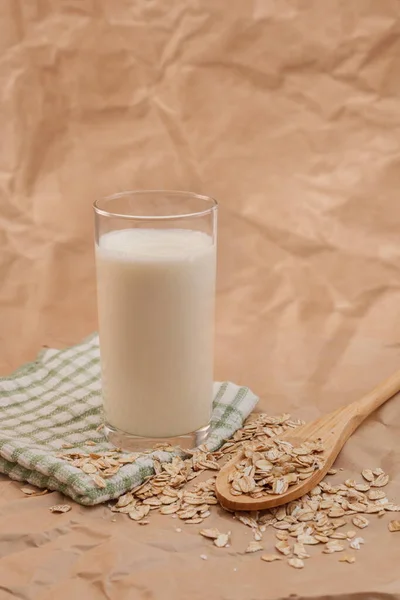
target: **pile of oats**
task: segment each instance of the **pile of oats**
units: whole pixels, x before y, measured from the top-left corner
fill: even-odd
[[[186,458],[174,457],[170,463],[162,463],[155,461],[155,475],[150,477],[142,484],[120,498],[117,503],[110,509],[114,512],[128,513],[131,518],[140,522],[148,516],[150,510],[158,510],[162,514],[174,514],[187,524],[199,524],[211,514],[209,507],[218,503],[215,493],[215,476],[195,485],[190,489],[184,489],[187,483],[206,470],[218,471],[220,467],[218,461],[223,458],[230,458],[232,454],[244,449],[250,444],[258,443],[263,446],[271,442],[271,438],[281,434],[288,429],[297,427],[302,421],[292,421],[287,413],[277,418],[262,414],[246,423],[243,428],[237,431],[231,440],[225,443],[219,451],[210,454],[204,446],[199,447]]]
[[[65,460],[75,467],[79,468],[86,474],[90,475],[97,487],[102,488],[106,487],[106,479],[116,474],[123,465],[135,462],[143,454],[137,453],[127,454],[117,447],[116,449],[104,452],[79,452],[75,451],[65,452],[59,452],[56,456]],[[69,444],[64,444],[62,449],[68,449],[72,446]],[[90,441],[85,444],[88,446],[96,445]]]
[[[236,452],[242,452],[243,457],[231,482],[233,495],[246,494],[256,497],[271,493],[283,493],[290,485],[307,478],[322,465],[319,455],[323,449],[318,440],[295,447],[278,439],[281,434],[302,424],[286,414],[274,417],[260,414],[252,418],[225,443],[219,451],[210,453],[203,445],[184,458],[174,456],[171,462],[165,463],[154,460],[155,474],[110,505],[112,512],[126,514],[140,525],[147,525],[152,511],[178,518],[186,525],[201,525],[211,514],[211,506],[218,504],[215,492],[215,474],[206,480],[187,485],[204,471],[219,471],[221,459],[231,458]],[[389,482],[389,477],[381,468],[363,470],[359,481],[348,479],[338,484],[329,484],[329,476],[338,474],[336,469],[331,469],[326,478],[309,493],[297,500],[280,507],[260,512],[237,512],[231,517],[252,530],[253,539],[244,550],[245,553],[259,553],[260,559],[268,563],[285,560],[293,569],[302,569],[314,552],[311,547],[319,547],[323,554],[337,554],[341,563],[353,564],[365,541],[360,532],[366,529],[374,515],[379,518],[388,512],[400,512],[400,507],[390,502],[383,489]],[[59,455],[92,476],[99,488],[106,478],[117,472],[122,465],[136,460],[140,454],[128,455],[117,450],[101,453],[82,453],[72,452]],[[214,528],[198,530],[201,535],[218,548],[228,548],[231,544],[231,532],[222,532]],[[275,553],[264,554],[264,537],[275,546]],[[390,532],[400,531],[400,521],[392,520],[388,526]],[[65,512],[70,509],[65,506],[51,507],[52,512]],[[201,554],[200,559],[207,560],[207,554]],[[24,492],[32,496],[30,489]],[[163,446],[163,450],[174,450]]]
[[[156,510],[165,515],[175,515],[188,524],[201,524],[210,514],[210,506],[218,503],[215,494],[215,477],[211,477],[205,481],[197,483],[190,489],[184,489],[184,485],[206,470],[218,470],[219,466],[216,460],[216,453],[213,454],[200,450],[187,459],[175,456],[170,463],[161,463],[156,460],[154,461],[155,475],[148,478],[141,484],[128,493],[120,497],[115,505],[110,508],[114,512],[127,513],[131,519],[140,522],[146,518],[151,510]]]
[[[270,416],[266,414],[259,414],[254,417],[250,416],[243,428],[237,430],[233,436],[221,447],[220,452],[225,453],[235,453],[241,450],[247,442],[265,444],[272,438],[279,437],[286,431],[305,424],[305,422],[300,420],[292,420],[290,414],[285,413],[278,416]]]
[[[260,498],[269,494],[281,494],[286,493],[290,486],[296,485],[302,481],[309,478],[314,472],[323,466],[324,462],[318,455],[323,452],[324,448],[320,440],[307,442],[295,447],[289,442],[275,438],[262,442],[248,443],[243,450],[244,458],[235,465],[236,471],[231,472],[228,478],[230,485],[230,494],[239,495],[246,494],[253,498]]]

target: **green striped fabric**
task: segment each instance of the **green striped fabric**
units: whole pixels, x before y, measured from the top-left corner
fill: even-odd
[[[144,478],[152,473],[152,454],[139,458],[135,463],[124,465],[117,474],[107,479],[105,488],[98,488],[91,477],[58,456],[64,443],[71,444],[78,451],[87,451],[86,442],[91,440],[97,445],[89,447],[92,452],[112,449],[101,432],[97,431],[103,420],[102,409],[98,336],[94,334],[82,343],[64,350],[46,349],[38,356],[37,360],[20,368],[10,376],[0,378],[0,471],[15,480],[26,481],[41,488],[60,491],[81,504],[92,505],[116,498],[141,482]],[[206,445],[214,451],[241,426],[259,399],[248,389],[229,382],[215,383],[211,432]],[[156,452],[156,456],[161,460],[171,460],[171,453]]]

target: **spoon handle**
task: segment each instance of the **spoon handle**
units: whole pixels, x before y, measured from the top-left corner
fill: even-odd
[[[350,435],[369,415],[400,391],[400,370],[398,370],[385,380],[379,383],[374,389],[367,393],[361,398],[346,407],[343,407],[337,412],[342,411],[349,417],[349,423]]]

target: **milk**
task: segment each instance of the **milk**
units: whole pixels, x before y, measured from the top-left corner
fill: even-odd
[[[101,236],[96,248],[100,344],[104,406],[107,422],[114,427],[134,435],[148,437],[172,437],[192,432],[207,425],[210,418],[212,398],[213,364],[213,331],[216,255],[216,250],[210,236],[199,231],[180,229],[127,229],[107,233]]]

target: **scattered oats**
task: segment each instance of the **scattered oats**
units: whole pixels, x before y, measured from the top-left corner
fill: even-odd
[[[297,516],[298,521],[303,522],[311,521],[314,520],[315,515],[315,511],[310,510],[310,511],[305,510],[300,512],[299,512]]]
[[[370,489],[370,485],[367,483],[360,483],[355,485],[355,490],[356,490],[360,492],[366,492]]]
[[[142,520],[137,522],[139,523],[137,524],[141,525],[145,525],[149,524],[149,521],[147,520]]]
[[[140,455],[139,453],[135,454],[122,456],[118,458],[118,462],[123,465],[126,464],[130,464],[134,462]],[[156,461],[154,458],[153,464],[156,465]]]
[[[344,545],[340,542],[335,540],[331,541],[329,541],[325,546],[323,552],[328,554],[329,553],[341,552],[345,549]]]
[[[230,492],[237,497],[246,494],[254,498],[261,498],[273,493],[281,494],[292,486],[307,479],[324,465],[320,454],[324,449],[319,439],[295,446],[279,438],[282,434],[304,423],[292,420],[289,415],[271,416],[262,414],[251,416],[240,430],[216,452],[210,452],[204,445],[181,456],[170,456],[171,462],[154,461],[154,474],[145,478],[143,482],[109,506],[114,513],[124,513],[140,524],[148,524],[147,516],[152,510],[179,519],[186,524],[199,524],[211,514],[211,505],[218,505],[215,488],[216,474],[205,480],[187,484],[210,468],[215,473],[219,468],[219,459],[229,458],[239,451],[241,457],[236,469],[229,475]],[[302,497],[285,505],[262,512],[237,512],[233,517],[249,528],[252,540],[246,552],[262,551],[262,534],[272,525],[276,538],[276,554],[260,556],[266,562],[281,560],[285,556],[292,561],[302,561],[309,558],[307,545],[323,544],[321,550],[325,553],[339,552],[344,555],[343,562],[354,562],[354,556],[347,560],[343,550],[345,544],[358,551],[364,542],[353,530],[347,531],[349,516],[356,527],[365,527],[368,520],[364,515],[376,513],[380,516],[390,511],[400,511],[400,506],[391,503],[380,488],[388,483],[389,477],[382,469],[366,469],[362,472],[364,483],[348,478],[344,483],[333,485],[326,478]],[[139,457],[149,453],[126,453],[119,449],[98,452],[92,451],[81,452],[67,448],[57,456],[92,476],[100,488],[106,486],[106,480],[126,464],[131,464]],[[201,529],[200,534],[211,539],[216,546],[228,548],[230,533],[222,533],[215,529]],[[160,450],[172,452],[174,448],[159,445]],[[34,496],[38,493],[26,487],[28,496]],[[336,474],[338,469],[329,469],[329,474]],[[388,527],[398,527],[398,520]],[[347,525],[343,532],[338,530]]]
[[[303,544],[299,543],[295,543],[294,546],[293,550],[293,554],[300,559],[309,558],[310,556],[307,552]]]
[[[226,547],[229,542],[230,532],[226,533],[228,534],[219,534],[217,538],[213,540],[214,545],[220,548]]]
[[[111,510],[114,512],[125,514],[127,514],[133,510],[136,506],[138,501],[134,500],[132,502],[123,507],[119,508],[116,506],[111,507]]]
[[[182,529],[180,528],[176,528],[175,531],[179,533],[183,532],[182,531]]]
[[[257,521],[253,518],[246,515],[248,514],[242,513],[244,514],[239,513],[235,513],[236,518],[245,525],[246,525],[252,528],[256,528],[257,526]]]
[[[160,507],[162,504],[160,500],[156,497],[151,497],[144,499],[143,502],[144,505],[148,505],[151,507]]]
[[[377,468],[373,470],[373,474],[376,476],[382,475],[385,474],[383,470],[381,468]]]
[[[278,530],[288,530],[291,528],[291,524],[289,522],[285,521],[278,521],[278,522],[273,524],[273,527]]]
[[[334,533],[330,534],[330,538],[332,539],[341,540],[347,540],[347,536],[346,534],[341,532],[337,532],[335,531]]]
[[[371,482],[371,487],[383,487],[387,485],[389,481],[389,475],[384,474],[380,474],[375,480]]]
[[[147,516],[148,515],[150,511],[150,507],[148,506],[142,505],[140,508],[144,514],[144,516]]]
[[[55,513],[65,513],[70,511],[72,507],[69,505],[55,505],[49,508],[50,512]]]
[[[258,542],[262,540],[262,534],[260,530],[255,530],[253,536],[254,534],[254,540]]]
[[[329,510],[328,516],[332,518],[338,518],[343,516],[344,514],[345,516],[345,512],[342,508],[338,507],[336,507]]]
[[[276,543],[275,548],[281,553],[287,556],[289,556],[291,553],[291,548],[290,544],[286,541],[280,541]]]
[[[357,527],[361,529],[362,529],[368,526],[369,524],[369,522],[367,518],[361,515],[358,515],[352,518],[352,523]]]
[[[270,461],[264,460],[258,460],[257,462],[256,460],[255,466],[261,471],[270,472],[272,469],[272,465]]]
[[[353,530],[350,530],[346,532],[346,536],[348,540],[350,540],[357,536],[357,532]]]
[[[372,489],[368,492],[367,496],[369,500],[373,501],[382,499],[386,497],[386,495],[384,491],[379,489]]]
[[[337,519],[333,522],[331,522],[331,527],[336,530],[337,529],[346,525],[347,525],[347,521],[344,519]],[[348,514],[350,514],[349,512]]]
[[[338,471],[336,471],[338,470],[333,468],[331,469],[327,472],[327,475],[333,475],[337,474]]]
[[[145,517],[146,517],[150,510],[149,506],[142,505],[135,508],[131,511],[128,513],[130,518],[135,521],[139,521]]]
[[[373,482],[375,479],[374,473],[369,469],[365,469],[362,471],[362,475],[365,480],[369,482]]]
[[[245,551],[245,553],[252,553],[263,550],[264,549],[262,544],[259,542],[255,541],[251,541],[248,545]]]
[[[375,506],[377,506],[384,507],[384,506],[389,504],[389,501],[387,497],[383,497],[385,498],[381,498],[375,501]]]
[[[346,479],[344,483],[347,487],[352,488],[353,488],[357,485],[355,480],[350,479]]]
[[[89,463],[84,464],[81,469],[82,469],[83,472],[87,474],[92,474],[97,473],[97,468],[94,464],[89,462]]]
[[[160,511],[161,514],[167,515],[176,513],[179,510],[180,506],[178,503],[172,503],[174,504],[165,505],[161,506]]]
[[[390,532],[395,532],[400,531],[400,521],[398,520],[393,520],[389,522],[388,527],[388,528]]]
[[[395,512],[400,512],[400,505],[397,505],[390,503],[386,505],[385,504],[384,508],[386,511]]]
[[[20,488],[22,492],[26,495],[34,495],[38,493],[38,490],[35,490],[30,488],[22,487],[24,488]]]
[[[288,564],[292,567],[297,569],[301,569],[304,568],[304,561],[299,558],[291,558],[288,560]]]
[[[381,512],[382,509],[383,508],[377,505],[369,505],[366,510],[365,512],[368,514],[378,513]]]
[[[355,563],[355,559],[356,560],[354,556],[345,554],[339,558],[339,562],[345,562],[351,564]]]
[[[265,561],[266,562],[271,562],[283,560],[283,557],[279,556],[281,555],[273,554],[266,554],[261,556],[261,560]]]
[[[93,480],[97,487],[101,488],[105,488],[107,484],[106,483],[104,479],[100,476],[98,475],[94,475],[93,478]]]
[[[201,553],[200,558],[203,560],[207,560],[208,557],[206,556],[208,555],[202,554]]]
[[[359,550],[361,549],[361,545],[365,543],[365,540],[361,537],[355,537],[350,543],[350,547],[353,549]]]
[[[22,490],[24,494],[30,497],[37,497],[45,495],[50,491],[46,489],[41,489],[33,490],[29,488],[21,488],[21,492]]]
[[[285,506],[280,506],[277,510],[275,514],[275,518],[279,521],[283,520],[285,519],[287,515]]]
[[[133,495],[129,492],[119,497],[116,506],[117,508],[124,507],[130,504],[133,500]]]
[[[329,537],[323,535],[317,534],[314,537],[318,542],[325,543],[329,542]]]
[[[163,505],[167,505],[175,503],[177,498],[174,496],[161,495],[160,497],[160,501]]]
[[[306,534],[302,534],[297,537],[298,541],[299,542],[306,545],[314,545],[319,543],[319,540],[315,537],[311,535]]]
[[[182,520],[190,519],[195,517],[197,513],[197,511],[194,507],[193,509],[189,509],[181,511],[178,512],[178,517]]]
[[[352,503],[349,502],[347,506],[348,509],[355,512],[365,512],[365,508],[366,508],[364,504],[358,502]]]
[[[190,519],[187,519],[185,522],[185,524],[199,524],[203,522],[203,519],[199,517],[194,517]]]

